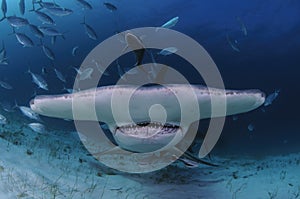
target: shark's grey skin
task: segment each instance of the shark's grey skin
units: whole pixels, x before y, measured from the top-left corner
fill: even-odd
[[[170,84],[166,86],[151,86],[141,87],[136,90],[132,96],[129,107],[131,119],[126,116],[123,103],[114,107],[114,113],[118,115],[119,121],[116,123],[113,116],[112,103],[112,96],[117,97],[119,101],[123,102],[123,97],[132,92],[135,87],[128,85],[107,86],[78,92],[70,94],[43,96],[37,96],[30,102],[30,106],[33,111],[41,115],[65,119],[71,119],[89,121],[99,121],[107,123],[114,138],[121,148],[131,151],[140,152],[147,152],[156,150],[166,145],[173,139],[176,134],[182,134],[186,132],[192,122],[202,119],[214,117],[219,117],[247,112],[255,109],[263,104],[265,100],[265,94],[258,90],[223,90],[196,85],[174,84]],[[189,95],[184,96],[181,100],[188,114],[185,118],[181,118],[181,113],[178,101],[174,93],[186,93],[189,88],[194,91],[201,115],[197,118],[193,113],[195,108],[193,101]],[[149,114],[149,110],[153,104],[160,104],[165,110],[167,114],[166,123],[162,122],[161,114],[152,114],[150,119]],[[221,108],[224,98],[226,99],[226,113],[219,112],[213,116],[211,114],[211,101],[212,97],[216,100],[214,105],[216,109]],[[76,117],[75,119],[72,110],[72,104],[74,99],[76,99]],[[95,109],[89,107],[93,105],[95,99]],[[96,112],[96,118],[94,112]]]

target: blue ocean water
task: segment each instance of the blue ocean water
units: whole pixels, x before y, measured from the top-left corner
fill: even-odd
[[[192,0],[188,1],[178,0],[151,1],[127,0],[112,0],[108,2],[116,6],[117,10],[109,10],[103,3],[109,1],[87,1],[93,6],[91,10],[84,9],[77,1],[58,0],[54,2],[62,7],[74,10],[71,15],[62,17],[50,15],[57,23],[53,27],[63,33],[65,38],[57,36],[55,44],[51,44],[51,37],[45,36],[42,40],[55,54],[55,60],[48,59],[40,46],[40,40],[34,36],[27,26],[15,28],[15,32],[27,34],[34,42],[34,47],[23,47],[18,42],[8,21],[4,19],[0,24],[0,41],[4,43],[9,64],[0,66],[0,79],[10,84],[14,89],[1,88],[0,103],[8,102],[28,106],[31,99],[36,95],[45,95],[66,93],[63,88],[72,88],[76,74],[74,67],[79,67],[89,52],[101,42],[119,32],[135,28],[146,27],[158,27],[174,17],[179,16],[179,21],[173,29],[189,36],[201,44],[210,55],[218,67],[223,79],[226,88],[237,89],[260,89],[268,95],[279,89],[279,95],[270,106],[264,107],[248,113],[239,115],[236,121],[228,117],[220,139],[213,153],[240,154],[285,154],[293,152],[299,152],[299,97],[300,85],[298,81],[300,59],[299,55],[300,49],[300,2],[296,0],[266,0],[238,1],[234,0],[224,1]],[[26,1],[26,10],[24,16],[20,15],[18,0],[7,0],[7,16],[20,16],[37,26],[45,26],[37,18],[36,14],[30,11],[34,5],[30,0]],[[184,61],[178,62],[174,57],[159,57],[158,60],[176,68],[186,74],[192,84],[199,84],[203,83],[200,77],[194,75],[193,71],[186,66]],[[46,126],[51,129],[69,131],[74,130],[73,123],[57,119],[43,117]],[[44,67],[48,72],[43,77],[49,85],[49,91],[41,90],[32,82],[31,77],[27,72],[29,68],[34,73],[41,74]],[[116,67],[112,66],[108,71],[111,74],[102,80],[101,85],[115,84],[119,77]],[[97,32],[98,40],[93,40],[88,37],[82,24],[84,19]],[[53,70],[53,66],[60,71],[67,79],[66,84],[58,80]],[[135,62],[134,55],[129,55],[122,60],[127,64],[133,66]],[[78,45],[77,55],[72,57],[72,49]],[[233,49],[227,37],[240,51]],[[254,129],[249,131],[248,125],[253,125]],[[150,58],[146,57],[144,62],[151,62]],[[242,31],[246,27],[247,35]],[[35,8],[41,7],[37,2]],[[19,117],[21,113],[14,112]]]

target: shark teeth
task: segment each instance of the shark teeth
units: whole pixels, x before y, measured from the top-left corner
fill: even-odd
[[[118,132],[129,135],[140,137],[151,137],[160,134],[175,134],[180,127],[176,125],[172,124],[164,124],[157,122],[140,122],[142,123],[133,124],[122,126],[116,128],[116,133]]]

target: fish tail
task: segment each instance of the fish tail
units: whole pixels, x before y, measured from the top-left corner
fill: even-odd
[[[64,32],[60,35],[64,41],[65,40],[66,40],[65,34],[66,34],[70,31],[66,31]]]
[[[81,73],[81,71],[75,67],[72,68],[80,75]]]
[[[42,9],[43,8],[41,4],[42,3],[44,2],[41,0],[33,0],[32,6],[33,5],[33,9],[32,10],[34,11],[38,11]],[[35,9],[35,5],[34,4],[37,4],[41,7],[37,9]]]
[[[6,15],[4,13],[4,15],[0,20],[1,23],[5,18],[6,20]]]
[[[184,157],[191,160],[196,162],[202,164],[210,166],[216,167],[220,166],[218,164],[214,164],[214,163],[203,160],[198,157],[197,157],[186,151],[183,155],[183,157]]]
[[[35,12],[36,10],[33,2],[32,4],[32,9],[28,10],[30,12]]]
[[[12,27],[12,33],[9,33],[8,36],[15,35],[16,34],[15,29],[16,28]]]

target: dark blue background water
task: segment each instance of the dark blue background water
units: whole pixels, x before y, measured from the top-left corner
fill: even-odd
[[[208,52],[214,60],[222,75],[226,87],[238,89],[258,88],[269,94],[276,89],[281,89],[280,95],[271,106],[267,107],[265,113],[259,110],[246,114],[241,115],[234,123],[230,117],[226,124],[218,147],[248,152],[265,150],[267,152],[299,151],[300,138],[299,117],[299,102],[300,86],[299,82],[300,44],[300,2],[296,0],[268,0],[262,1],[256,0],[242,1],[232,0],[228,1],[218,0],[212,1],[192,0],[188,1],[178,0],[151,1],[129,0],[115,0],[110,2],[117,6],[117,11],[111,12],[103,6],[103,1],[90,0],[94,10],[83,10],[74,0],[56,0],[59,5],[72,9],[74,14],[64,17],[53,17],[57,24],[55,28],[65,33],[66,40],[57,37],[56,45],[51,45],[49,36],[44,39],[44,43],[54,51],[56,58],[53,63],[46,57],[38,46],[39,42],[26,27],[16,30],[30,36],[34,41],[36,46],[32,48],[23,48],[11,34],[12,30],[6,21],[0,22],[0,38],[5,44],[10,64],[6,66],[0,66],[0,79],[8,82],[15,88],[11,90],[5,90],[1,88],[1,101],[16,101],[20,104],[27,105],[35,89],[40,94],[51,94],[62,93],[63,84],[56,77],[51,69],[52,65],[59,69],[68,79],[67,87],[72,87],[75,75],[75,71],[71,68],[80,65],[87,54],[99,43],[117,32],[133,28],[149,26],[159,26],[175,16],[179,16],[179,21],[174,29],[188,35],[199,42]],[[48,92],[36,88],[29,75],[25,73],[29,67],[34,72],[40,74],[42,67],[48,68],[50,72],[45,78],[50,86]],[[98,41],[94,41],[88,38],[81,23],[84,15],[87,23],[93,27],[98,35]],[[19,15],[18,1],[12,0],[8,2],[8,15]],[[34,13],[26,11],[25,17],[33,24],[41,25]],[[234,51],[228,43],[226,37],[227,33],[236,42],[241,52]],[[105,80],[107,84],[112,83],[110,78],[115,79],[119,78],[115,67],[110,70],[111,76]],[[56,120],[49,120],[49,125],[59,124],[63,128],[69,127],[69,124]],[[248,36],[243,35],[237,16],[241,19],[247,28]],[[78,56],[73,57],[71,51],[74,46],[79,46]],[[254,132],[249,132],[247,126],[251,123],[255,124]],[[177,65],[170,59],[166,58],[168,65]],[[31,9],[31,1],[27,1],[27,10]],[[195,80],[191,75],[192,83],[202,83]]]

